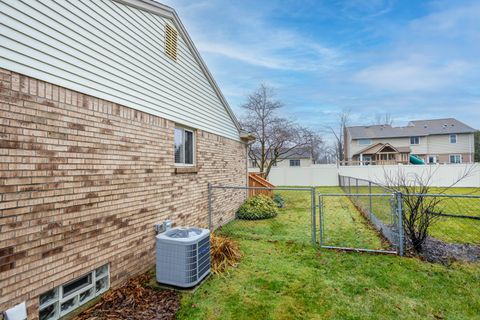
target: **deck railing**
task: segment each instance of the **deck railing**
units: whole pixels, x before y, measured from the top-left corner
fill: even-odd
[[[248,183],[249,187],[258,187],[271,188],[275,188],[275,186],[265,179],[265,173],[251,172],[249,175]],[[273,197],[273,192],[272,190],[260,189],[249,189],[249,197],[252,197],[261,194],[263,194],[269,197]]]

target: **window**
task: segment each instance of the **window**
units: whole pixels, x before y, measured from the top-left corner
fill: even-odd
[[[174,60],[178,59],[177,58],[177,40],[178,34],[175,28],[169,24],[167,23],[165,26],[165,52],[167,56]]]
[[[420,142],[420,137],[416,136],[412,137],[410,137],[410,144],[413,145],[418,145]]]
[[[257,161],[254,159],[252,159],[251,162],[251,166],[252,168],[256,168],[258,165],[257,166]]]
[[[295,167],[300,166],[300,160],[298,159],[291,159],[290,162],[290,166]]]
[[[457,143],[457,135],[455,134],[450,134],[449,138],[450,142],[450,143],[455,144]]]
[[[39,296],[39,320],[55,320],[60,318],[99,295],[105,292],[109,287],[109,265],[104,265],[89,273],[50,290],[44,293]]]
[[[450,155],[450,163],[462,163],[462,156],[460,155]]]
[[[84,276],[76,279],[62,286],[62,290],[64,295],[67,296],[74,292],[79,290],[87,286],[92,284],[92,278],[91,274],[88,274]]]
[[[371,145],[372,143],[372,139],[359,139],[358,142],[359,145]]]
[[[367,165],[371,163],[372,161],[372,156],[370,155],[365,155],[361,158],[363,158],[363,164]]]
[[[174,139],[175,141],[175,165],[194,165],[194,150],[195,152],[194,144],[194,131],[179,127],[175,127]]]

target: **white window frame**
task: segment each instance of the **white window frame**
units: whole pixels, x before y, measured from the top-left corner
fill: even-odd
[[[428,154],[427,159],[428,164],[434,164],[438,163],[438,159],[437,155],[429,155]],[[430,162],[430,158],[432,158],[435,160],[432,162]]]
[[[292,167],[299,167],[301,166],[301,162],[300,159],[290,159],[289,162],[289,166]],[[298,160],[298,165],[292,165],[292,163],[294,160],[296,164],[297,162]]]
[[[54,297],[40,305],[40,294],[39,299],[39,318],[41,311],[53,305],[54,305],[54,315],[47,320],[56,320],[71,312],[96,297],[102,294],[108,290],[110,286],[110,269],[109,264],[107,264],[97,268],[90,272],[65,283],[46,292],[44,294],[54,290]],[[63,287],[68,284],[86,276],[91,276],[91,283],[78,289],[66,296],[63,296]],[[61,311],[61,305],[72,299],[75,301],[71,308]],[[96,287],[97,281],[103,280],[106,279],[106,286],[98,292],[96,292]],[[80,295],[90,290],[94,291],[89,297],[80,303]],[[99,270],[101,270],[106,266],[106,272],[102,274]]]
[[[372,139],[366,138],[368,139],[358,139],[357,142],[358,140],[358,145],[363,146],[371,145],[372,143]],[[363,140],[363,142],[368,141],[368,143],[362,143]]]
[[[418,136],[411,136],[410,139],[410,145],[419,145],[420,143],[420,137]]]
[[[463,158],[461,154],[450,154],[449,157],[449,162],[452,164],[459,164],[463,163]],[[454,161],[453,163],[452,161],[452,157],[458,157],[459,161],[459,162]]]
[[[457,134],[450,134],[449,137],[449,142],[452,144],[456,144],[457,142]],[[452,143],[452,139],[454,136],[454,140]]]
[[[192,133],[192,164],[182,163],[177,163],[175,159],[175,154],[174,157],[175,166],[180,167],[192,167],[196,165],[196,135],[195,130],[179,125],[175,125],[175,129],[173,130],[182,130],[183,132],[187,131]],[[184,132],[182,136],[183,138],[183,158],[185,162],[185,135]],[[174,154],[175,152],[175,141],[174,143]]]

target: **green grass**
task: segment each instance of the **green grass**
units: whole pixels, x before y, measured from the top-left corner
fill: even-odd
[[[276,218],[254,224],[242,222],[222,231],[236,237],[244,256],[238,267],[221,276],[212,276],[194,293],[183,294],[181,309],[177,315],[178,319],[480,319],[480,264],[455,264],[448,266],[427,263],[414,258],[404,258],[396,256],[349,253],[321,250],[309,244],[311,228],[309,209],[309,194],[284,192],[287,206]],[[365,226],[362,231],[351,234],[349,230],[342,230],[346,240],[355,236],[358,241],[376,246],[380,245],[372,230]],[[353,217],[346,212],[353,209],[346,198],[340,198],[329,205],[339,213],[333,217],[347,221]],[[324,193],[339,192],[337,188],[321,188]],[[251,232],[239,233],[247,226],[251,228]]]
[[[465,219],[450,217],[438,217],[431,226],[430,231],[430,235],[436,238],[449,243],[463,243],[480,245],[480,220]],[[443,197],[437,209],[442,213],[458,215],[463,215],[480,217],[480,198],[451,198]],[[391,220],[389,196],[382,197],[372,197],[372,212],[381,220],[388,225]],[[480,195],[480,188],[469,188],[459,187],[457,188],[450,188],[446,190],[442,188],[431,188],[429,194],[442,193],[456,195]],[[358,197],[357,202],[364,208],[368,210],[370,204],[368,197]],[[371,188],[371,192],[377,194],[386,192],[383,188],[375,186]],[[364,186],[358,186],[358,193],[368,194],[370,189]],[[357,193],[357,186],[352,186],[351,193]]]

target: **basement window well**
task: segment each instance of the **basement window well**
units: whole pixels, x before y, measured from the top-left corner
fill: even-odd
[[[94,298],[108,290],[110,279],[109,267],[107,263],[91,272],[50,290],[40,295],[39,300],[39,320],[55,320],[60,318]]]

